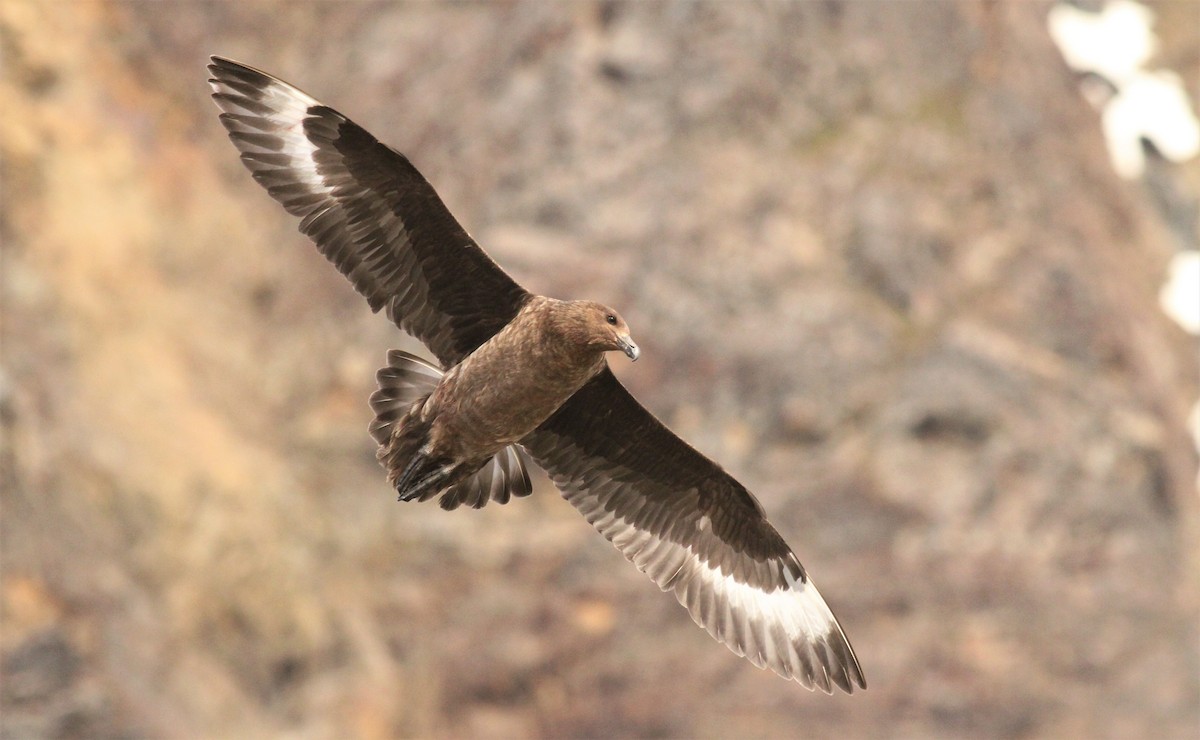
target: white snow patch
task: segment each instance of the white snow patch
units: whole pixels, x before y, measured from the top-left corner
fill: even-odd
[[[1157,41],[1151,30],[1155,14],[1144,6],[1130,0],[1117,0],[1108,3],[1099,14],[1064,4],[1055,5],[1048,13],[1048,29],[1070,67],[1083,72],[1094,72],[1103,76],[1119,87],[1146,64],[1157,49]]]
[[[1144,69],[1158,50],[1158,41],[1152,30],[1155,15],[1150,9],[1132,0],[1111,0],[1097,14],[1061,2],[1050,9],[1047,19],[1048,29],[1068,65],[1078,71],[1098,75],[1111,84],[1114,92],[1110,95],[1103,85],[1084,85],[1082,92],[1102,113],[1102,125],[1114,170],[1127,180],[1143,177],[1146,163],[1142,140],[1150,141],[1166,160],[1184,162],[1200,154],[1200,124],[1180,78],[1169,71]],[[1177,254],[1170,264],[1168,280],[1159,293],[1163,310],[1191,334],[1200,336],[1200,251],[1190,250]],[[1189,428],[1200,451],[1200,404],[1195,405],[1189,418]]]
[[[1200,251],[1189,250],[1175,255],[1170,263],[1168,279],[1160,292],[1160,304],[1165,312],[1191,334],[1200,335]]]
[[[1141,140],[1147,139],[1168,159],[1179,163],[1200,154],[1200,126],[1179,76],[1167,71],[1144,69],[1159,47],[1152,29],[1155,17],[1151,10],[1131,0],[1112,0],[1098,14],[1063,4],[1055,5],[1048,13],[1048,29],[1070,67],[1078,71],[1094,73],[1108,80],[1115,89],[1115,95],[1099,104],[1103,111],[1103,127],[1114,169],[1124,178],[1133,179],[1143,175],[1145,163]]]
[[[1103,111],[1102,120],[1112,162],[1118,174],[1129,180],[1143,175],[1145,160],[1141,139],[1150,140],[1164,157],[1174,162],[1184,162],[1200,153],[1200,122],[1193,113],[1181,80],[1171,71],[1141,72],[1131,78],[1109,102]]]

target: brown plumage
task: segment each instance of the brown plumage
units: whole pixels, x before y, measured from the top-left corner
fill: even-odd
[[[501,450],[524,439],[604,367],[604,352],[619,350],[636,359],[639,351],[623,319],[612,309],[591,301],[562,301],[530,295],[514,318],[502,329],[445,374],[428,395],[413,402],[381,444],[378,456],[401,500],[424,500],[445,489],[441,502],[446,509],[468,500],[480,506],[488,499],[470,496],[474,483],[468,480]]]
[[[402,501],[437,497],[444,508],[502,503],[531,492],[523,458],[532,457],[590,523],[663,590],[672,591],[697,622],[736,653],[812,689],[852,691],[867,684],[842,629],[799,562],[750,493],[719,466],[683,442],[634,400],[608,369],[604,353],[619,350],[635,360],[639,352],[619,314],[601,304],[533,296],[518,285],[477,246],[410,162],[342,115],[274,76],[213,56],[210,81],[223,123],[255,180],[300,221],[300,228],[369,301],[433,352],[442,368],[403,352],[391,351],[370,404],[376,416],[369,430],[379,446],[378,456]]]

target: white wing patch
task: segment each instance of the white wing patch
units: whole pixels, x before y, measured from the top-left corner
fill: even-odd
[[[831,693],[835,685],[850,693],[855,685],[865,688],[865,680],[839,623],[810,579],[798,581],[784,564],[775,560],[754,564],[760,574],[765,570],[777,584],[771,591],[744,583],[707,562],[690,546],[684,546],[639,528],[611,511],[606,511],[593,491],[577,489],[570,480],[558,481],[566,497],[602,535],[612,542],[638,569],[649,575],[662,590],[672,592],[697,623],[736,654],[808,688]],[[702,514],[695,523],[696,531],[711,532],[711,521]]]
[[[317,149],[307,137],[304,130],[304,122],[309,116],[309,109],[323,104],[296,88],[270,77],[269,83],[241,89],[237,80],[214,79],[209,81],[216,94],[215,99],[222,111],[228,129],[242,152],[242,157],[258,180],[263,172],[282,171],[307,186],[312,193],[328,196],[334,192],[317,170],[316,155]]]
[[[836,666],[837,660],[824,643],[830,633],[840,633],[835,618],[812,582],[799,583],[788,575],[788,586],[769,592],[742,583],[702,563],[694,553],[690,555],[690,567],[696,578],[687,588],[674,591],[697,623],[706,628],[713,637],[726,643],[736,653],[743,655],[760,668],[769,667],[789,679],[807,675],[826,691],[830,691],[830,679],[824,667],[826,663]],[[732,626],[740,617],[746,621],[745,644],[739,645],[720,632],[722,627]],[[727,604],[728,613],[706,620],[704,592],[713,592],[718,604]]]

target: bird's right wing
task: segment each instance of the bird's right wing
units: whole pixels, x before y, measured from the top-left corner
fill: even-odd
[[[672,591],[697,623],[739,655],[807,687],[831,693],[834,685],[849,693],[866,686],[862,670],[838,622],[786,543],[769,523],[755,498],[723,469],[678,438],[629,394],[607,367],[521,443],[572,503],[594,527],[665,591]]]
[[[286,82],[231,60],[213,56],[209,68],[214,100],[223,112],[219,117],[253,177],[290,213],[301,219],[300,228],[367,299],[372,311],[384,309],[400,327],[425,343],[447,369],[455,364],[511,321],[529,295],[486,255],[450,213],[432,187],[403,155],[384,145],[352,121]]]

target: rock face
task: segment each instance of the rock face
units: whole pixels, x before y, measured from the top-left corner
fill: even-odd
[[[3,172],[3,355],[0,378],[0,552],[3,556],[0,735],[253,735],[293,730],[316,736],[751,735],[1187,736],[1200,721],[1200,545],[1195,453],[1183,424],[1197,391],[1195,345],[1158,312],[1155,296],[1171,243],[1146,194],[1110,173],[1097,123],[1044,32],[1044,8],[1033,4],[903,3],[658,4],[362,5],[324,4],[81,4],[71,13],[21,0],[0,8],[6,51],[0,142]],[[531,498],[473,513],[395,504],[374,461],[365,400],[387,347],[420,350],[365,305],[245,175],[229,150],[204,84],[204,58],[215,51],[295,81],[410,155],[481,244],[523,284],[540,293],[596,298],[619,308],[637,332],[644,356],[620,375],[649,407],[753,489],[810,569],[853,640],[872,688],[853,697],[812,696],[725,653],[591,531],[542,478]]]

